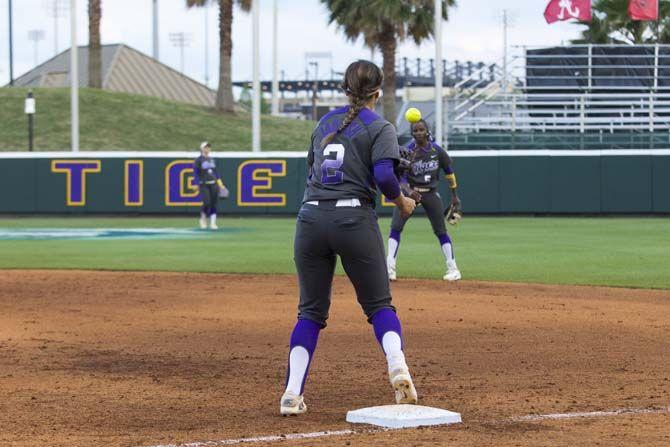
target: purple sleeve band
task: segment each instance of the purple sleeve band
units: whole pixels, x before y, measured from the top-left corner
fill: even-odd
[[[396,332],[402,341],[402,333],[401,324],[394,310],[387,308],[383,308],[372,316],[372,323],[375,335],[380,345],[382,345],[384,335],[388,332]]]
[[[396,199],[400,194],[400,187],[394,171],[394,161],[391,159],[380,159],[374,165],[374,178],[376,183],[383,194],[390,200]]]
[[[309,357],[307,368],[305,372],[301,386],[301,394],[303,393],[304,387],[308,372],[316,347],[320,330],[322,329],[321,325],[313,321],[305,319],[299,319],[296,324],[290,338],[290,350],[297,346],[302,346],[307,350]],[[287,385],[290,374],[290,361],[286,378],[286,383]]]
[[[451,240],[448,234],[445,233],[437,236],[441,245],[448,244],[446,243],[451,243]]]

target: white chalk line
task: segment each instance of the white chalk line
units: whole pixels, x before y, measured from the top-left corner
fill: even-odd
[[[279,435],[233,439],[215,441],[197,442],[182,444],[174,444],[156,445],[150,447],[214,447],[247,443],[270,442],[274,442],[288,440],[318,438],[356,434],[365,433],[373,433],[387,430],[385,429],[373,429],[369,430],[361,431],[350,430],[326,431],[307,433],[294,433],[283,435]]]
[[[248,443],[271,442],[329,437],[361,434],[376,433],[393,430],[385,428],[372,428],[361,430],[351,430],[325,431],[306,433],[293,433],[289,434],[221,440],[217,441],[212,441],[196,442],[181,444],[165,444],[150,446],[153,447],[215,447]],[[670,407],[657,408],[619,409],[618,410],[585,412],[562,413],[529,415],[510,418],[500,422],[506,423],[525,422],[536,422],[548,420],[557,420],[583,418],[595,418],[628,415],[659,414],[670,413]]]
[[[582,412],[549,414],[539,415],[528,415],[509,419],[508,422],[531,422],[547,420],[556,420],[580,418],[590,418],[607,417],[623,415],[659,414],[660,413],[670,413],[670,407],[665,408],[656,408],[634,409],[623,409],[607,411]]]

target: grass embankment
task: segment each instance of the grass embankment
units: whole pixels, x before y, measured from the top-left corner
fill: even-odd
[[[229,150],[244,151],[251,150],[251,119],[249,114],[219,114],[211,109],[143,96],[81,88],[80,93],[80,150],[194,150],[202,140],[210,140],[215,150]],[[34,119],[35,138],[34,142],[36,151],[70,150],[70,93],[69,89],[34,89],[37,112]],[[28,89],[22,88],[0,88],[0,151],[26,151],[28,146],[27,118],[24,112],[24,102]],[[313,122],[263,116],[262,121],[262,150],[304,150],[308,148]]]
[[[615,286],[670,289],[670,219],[650,218],[467,218],[457,229],[451,229],[457,260],[465,279],[476,280]],[[0,268],[99,269],[266,273],[294,273],[292,245],[295,220],[288,218],[224,218],[220,221],[223,231],[202,233],[202,237],[193,239],[133,240],[46,240],[34,241],[0,240]],[[408,222],[402,237],[398,263],[399,277],[440,278],[445,273],[442,254],[426,218],[418,216]],[[0,218],[0,228],[136,228],[159,227],[193,228],[198,221],[194,218]],[[384,238],[388,233],[390,219],[384,217],[380,222]]]

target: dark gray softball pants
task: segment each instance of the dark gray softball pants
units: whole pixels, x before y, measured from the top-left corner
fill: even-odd
[[[304,204],[300,210],[297,219],[294,247],[294,259],[299,277],[300,297],[298,318],[311,320],[325,327],[330,307],[332,282],[336,263],[336,256],[339,255],[344,269],[355,289],[358,301],[369,320],[378,311],[384,308],[395,309],[392,305],[385,255],[385,250],[374,209],[368,205],[357,207],[335,207],[336,201],[320,201],[318,205]]]
[[[444,217],[445,208],[440,195],[435,189],[434,189],[429,192],[421,193],[422,197],[421,203],[429,219],[435,235],[439,236],[447,233]],[[403,219],[397,209],[395,208],[392,215],[391,229],[401,233],[409,218]]]

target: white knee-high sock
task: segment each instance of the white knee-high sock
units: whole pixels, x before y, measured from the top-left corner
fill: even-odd
[[[389,238],[388,241],[388,249],[387,260],[391,263],[395,264],[395,259],[396,259],[399,246],[399,242],[395,239],[393,238]]]
[[[297,395],[300,395],[306,372],[309,365],[309,353],[303,346],[296,346],[291,349],[289,357],[289,375],[287,383],[286,390],[292,392]]]
[[[382,339],[382,346],[385,353],[389,370],[390,371],[400,368],[407,368],[405,357],[402,348],[402,342],[398,333],[391,331],[385,333]]]
[[[455,261],[452,248],[452,244],[450,243],[446,243],[441,245],[441,248],[446,262],[448,263],[451,261]]]

